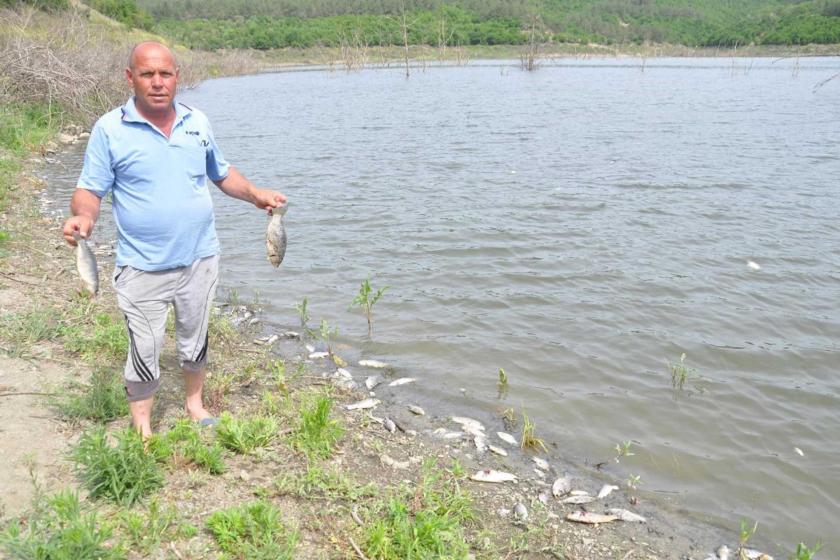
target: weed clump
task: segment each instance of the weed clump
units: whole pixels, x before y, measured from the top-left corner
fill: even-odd
[[[102,423],[128,415],[128,409],[122,376],[116,375],[107,368],[98,368],[93,371],[90,384],[82,385],[77,392],[72,392],[61,398],[56,402],[56,406],[62,415],[71,420],[90,420],[98,423]]]
[[[277,421],[274,417],[255,416],[245,419],[234,418],[226,412],[221,415],[219,424],[215,427],[218,440],[223,446],[239,453],[249,453],[255,449],[269,445],[277,435],[278,427]]]
[[[226,469],[223,457],[225,451],[219,442],[205,443],[200,432],[200,428],[192,421],[185,419],[181,419],[166,433],[165,438],[172,446],[174,454],[214,475],[222,474]]]
[[[237,558],[281,560],[292,559],[298,538],[297,532],[287,528],[281,523],[279,510],[271,504],[264,501],[258,501],[243,506],[216,511],[207,520],[207,527],[223,551]]]
[[[521,443],[521,447],[524,451],[529,449],[534,450],[541,449],[546,452],[548,452],[543,440],[535,435],[535,424],[531,421],[527,415],[523,413],[523,429]]]
[[[67,559],[116,560],[125,558],[125,552],[121,544],[110,542],[113,532],[111,524],[97,516],[95,512],[87,513],[83,512],[78,496],[70,490],[64,490],[48,498],[36,497],[34,512],[27,518],[25,524],[14,520],[0,535],[0,550],[5,550],[12,558],[35,559]]]
[[[168,457],[169,450],[157,436],[152,436],[148,443],[149,450],[147,453],[141,435],[131,427],[115,434],[117,446],[111,446],[103,427],[83,434],[71,457],[77,464],[77,471],[91,497],[101,497],[121,505],[128,506],[132,505],[161,486],[163,482],[163,475],[157,461]]]
[[[322,396],[309,406],[302,409],[300,423],[296,430],[291,437],[291,442],[294,447],[311,457],[326,458],[332,454],[333,447],[343,434],[344,430],[339,421],[330,418],[330,411],[333,401],[327,396]]]

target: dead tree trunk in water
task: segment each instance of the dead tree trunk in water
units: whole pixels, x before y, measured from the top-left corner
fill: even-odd
[[[404,54],[406,77],[408,78],[410,75],[409,60],[409,50],[407,28],[407,19],[405,7],[405,1],[403,0],[401,2],[401,13],[402,17],[401,22],[404,44]]]

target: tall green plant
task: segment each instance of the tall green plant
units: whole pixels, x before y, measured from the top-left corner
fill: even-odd
[[[372,314],[373,306],[377,303],[389,286],[385,286],[376,290],[375,294],[370,284],[369,279],[365,279],[361,284],[358,294],[351,303],[350,308],[357,307],[361,307],[367,320],[368,328],[368,337],[372,336]]]

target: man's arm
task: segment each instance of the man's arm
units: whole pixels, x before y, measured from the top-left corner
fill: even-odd
[[[262,189],[255,186],[231,165],[228,175],[224,179],[213,182],[227,195],[253,204],[257,207],[262,209],[269,210],[285,203],[287,198],[281,193],[266,189]]]
[[[101,200],[95,193],[83,188],[77,188],[72,196],[70,207],[73,216],[65,221],[63,228],[63,235],[66,241],[73,247],[77,244],[73,236],[74,231],[78,232],[81,237],[87,239],[90,235],[93,229],[95,223],[98,218],[101,204]]]

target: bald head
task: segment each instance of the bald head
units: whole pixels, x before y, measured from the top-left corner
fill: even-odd
[[[178,66],[176,58],[174,54],[168,47],[157,41],[144,41],[137,44],[131,49],[128,60],[128,67],[132,72],[136,69],[138,61],[143,59],[148,56],[154,57],[160,59],[167,59],[173,67],[177,68]]]

